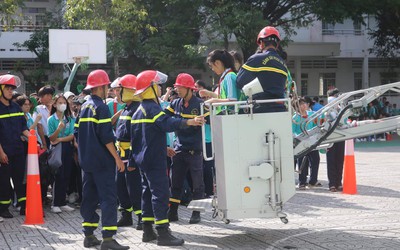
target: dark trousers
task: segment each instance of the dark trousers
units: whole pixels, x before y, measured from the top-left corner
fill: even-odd
[[[100,203],[102,219],[102,234],[103,238],[111,237],[116,234],[117,226],[117,192],[115,176],[116,174],[115,166],[109,166],[111,167],[103,168],[96,172],[83,172],[83,197],[80,211],[83,218],[83,231],[86,236],[92,235],[94,230],[98,227],[99,216],[96,212],[97,206]]]
[[[137,214],[141,213],[141,204],[142,188],[140,171],[137,167],[134,171],[128,171],[126,167],[124,172],[117,172],[117,187],[118,199],[122,208],[126,210],[133,208],[134,213]]]
[[[298,159],[298,165],[300,169],[303,160],[306,160],[305,165],[300,174],[299,175],[299,184],[302,185],[306,185],[307,183],[308,170],[310,167],[310,178],[308,183],[312,185],[315,185],[318,181],[318,173],[320,160],[320,156],[318,150],[313,150],[305,156],[302,157]]]
[[[166,166],[165,162],[160,162],[160,164],[153,166],[144,166],[140,168],[142,177],[142,221],[145,223],[151,223],[155,220],[156,228],[169,227],[169,223],[167,213],[168,213],[169,195],[169,182],[166,170]]]
[[[334,143],[332,147],[327,150],[327,171],[329,183],[329,187],[334,187],[339,188],[337,187],[342,186],[342,181],[343,167],[344,161],[345,141],[341,142]]]
[[[261,113],[278,112],[283,112],[287,111],[286,106],[285,108],[284,104],[276,103],[265,103],[261,104],[256,104],[253,110],[254,113]]]
[[[55,175],[55,178],[53,186],[53,206],[62,206],[66,205],[66,201],[67,187],[68,186],[71,174],[73,159],[72,151],[72,147],[70,142],[62,142],[62,166],[60,167]]]
[[[192,181],[193,189],[193,200],[204,199],[204,189],[203,166],[203,157],[201,153],[196,153],[192,154],[188,152],[182,151],[173,157],[172,179],[171,194],[171,198],[177,200],[181,199],[183,185],[188,171],[190,172]]]
[[[73,192],[78,193],[79,199],[83,198],[82,197],[82,171],[79,165],[77,158],[77,153],[76,149],[73,149],[73,157],[71,173],[68,191],[68,194],[75,193]]]
[[[0,212],[6,211],[12,202],[12,191],[10,182],[10,178],[12,179],[14,186],[14,190],[17,196],[17,199],[20,205],[24,208],[26,199],[26,184],[24,183],[26,164],[26,155],[23,153],[19,155],[8,156],[9,163],[6,165],[2,164],[0,167]]]
[[[205,194],[208,196],[210,196],[214,194],[214,182],[215,170],[214,168],[215,162],[214,160],[208,161],[203,160],[203,174],[204,178]],[[207,157],[211,157],[211,143],[206,143],[206,147]]]

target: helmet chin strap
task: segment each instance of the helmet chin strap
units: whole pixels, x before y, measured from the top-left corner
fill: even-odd
[[[155,97],[157,104],[161,106],[157,93],[157,92],[154,87],[155,85],[156,84],[152,84],[151,87],[152,90],[155,96]]]

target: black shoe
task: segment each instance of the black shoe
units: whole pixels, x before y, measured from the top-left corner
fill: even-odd
[[[143,223],[142,222],[138,222],[136,226],[136,230],[141,230],[139,231],[143,230]]]
[[[84,240],[84,244],[83,242],[85,248],[88,248],[102,244],[101,243],[101,241],[97,239],[94,235],[89,235],[91,236],[85,236]]]
[[[168,213],[168,218],[170,223],[171,222],[177,221],[179,220],[178,215],[178,208],[179,204],[175,203],[171,203]]]
[[[201,221],[200,212],[198,211],[194,211],[193,210],[192,215],[190,219],[189,224],[196,224],[200,222]]]
[[[143,230],[143,223],[141,214],[138,214],[137,217],[137,221],[136,230]]]
[[[126,250],[130,248],[129,246],[123,246],[118,243],[115,239],[111,239],[109,240],[103,240],[101,243],[100,249],[103,250]]]
[[[131,212],[123,211],[121,213],[122,216],[117,223],[117,226],[120,227],[124,227],[131,226],[133,225],[132,214]]]
[[[25,203],[23,203],[20,208],[20,212],[19,210],[20,215],[24,216],[26,213],[26,208]]]
[[[13,218],[13,216],[9,211],[8,209],[0,213],[0,217],[7,218]]]
[[[177,238],[172,235],[170,230],[168,229],[170,228],[158,228],[157,230],[158,234],[157,241],[157,245],[162,246],[180,246],[184,244],[184,240],[182,239]]]
[[[153,225],[151,224],[142,224],[143,226],[143,231],[142,242],[149,242],[157,239],[157,235],[154,231],[153,229]]]

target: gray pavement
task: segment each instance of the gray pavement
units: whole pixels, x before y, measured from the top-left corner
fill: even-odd
[[[288,215],[289,223],[284,225],[279,219],[254,219],[234,220],[227,225],[220,221],[212,220],[210,212],[202,214],[202,223],[195,225],[187,224],[191,213],[184,207],[180,207],[180,221],[170,226],[176,235],[185,239],[185,245],[176,249],[335,249],[400,249],[400,145],[366,144],[356,144],[357,195],[347,195],[340,193],[332,193],[327,190],[326,163],[325,155],[321,153],[321,161],[319,178],[324,187],[300,191],[285,205],[284,210]],[[12,210],[15,218],[6,220],[0,224],[0,249],[84,249],[82,243],[83,237],[81,231],[81,218],[78,211],[53,214],[46,208],[45,224],[34,226],[23,225],[24,218],[18,215],[18,211]],[[164,249],[153,243],[141,243],[142,232],[131,228],[120,228],[117,237],[120,243],[128,245],[133,249]],[[99,237],[101,232],[96,232]]]

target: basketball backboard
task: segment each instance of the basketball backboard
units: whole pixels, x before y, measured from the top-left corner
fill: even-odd
[[[57,29],[49,29],[49,63],[58,63],[62,64],[67,63],[76,63],[77,58],[80,58],[84,62],[88,64],[106,64],[106,32],[103,30],[79,30]]]

